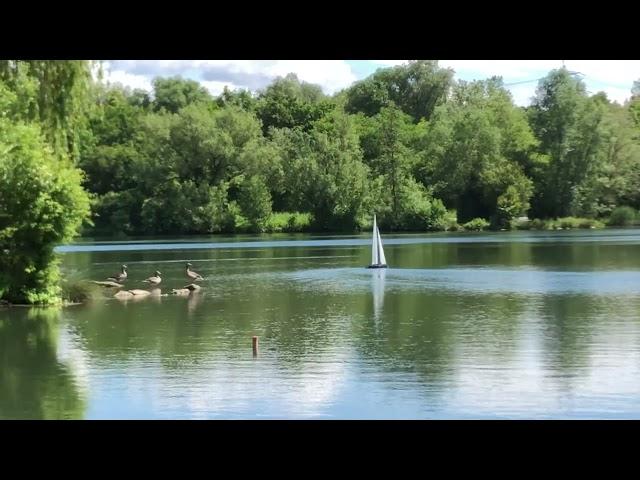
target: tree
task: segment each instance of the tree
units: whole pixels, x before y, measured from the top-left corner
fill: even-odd
[[[84,118],[93,62],[75,60],[69,61],[25,60],[0,60],[0,80],[11,90],[17,93],[16,107],[10,115],[11,118],[28,122],[39,122],[42,131],[57,155],[69,154],[73,160],[79,158],[78,133]]]
[[[628,104],[628,108],[636,126],[640,131],[640,80],[635,80],[631,91],[632,95],[630,100]]]
[[[532,202],[534,215],[542,217],[557,217],[566,216],[575,212],[578,191],[594,172],[601,135],[600,129],[604,108],[601,102],[588,96],[583,82],[572,77],[565,68],[550,72],[539,84],[532,106],[528,110],[531,126],[540,143],[539,152],[549,157],[549,162],[536,178],[536,193]]]
[[[391,209],[389,225],[393,228],[399,228],[401,224],[401,199],[403,195],[403,187],[411,171],[415,157],[414,153],[407,145],[411,131],[411,121],[409,116],[403,113],[392,103],[389,107],[383,107],[379,114],[375,117],[373,124],[368,136],[374,138],[373,142],[369,142],[372,156],[369,161],[375,176],[383,176],[383,182],[389,190],[390,205]],[[381,215],[381,225],[386,221],[385,216]]]
[[[287,209],[309,211],[313,212],[316,228],[324,230],[343,229],[347,230],[357,228],[368,198],[367,185],[368,170],[362,161],[362,155],[355,126],[351,118],[340,112],[334,112],[315,123],[311,131],[307,132],[297,129],[280,129],[274,132],[273,142],[278,146],[282,171],[286,173],[286,181],[280,183],[282,189],[280,195],[284,199],[283,204]]]
[[[219,107],[234,106],[238,107],[246,111],[254,111],[256,107],[256,100],[249,90],[237,90],[231,91],[226,85],[216,101]]]
[[[414,123],[418,123],[422,119],[429,120],[436,106],[445,101],[453,76],[453,70],[440,68],[437,61],[412,61],[407,64],[387,69],[381,69],[366,79],[357,83],[348,90],[345,110],[349,113],[356,113],[361,112],[369,116],[376,115],[383,107],[388,106],[391,101],[413,119]]]
[[[227,180],[240,173],[241,167],[238,163],[241,153],[246,145],[261,136],[260,124],[252,113],[242,111],[237,107],[226,107],[211,113],[203,105],[192,105],[182,110],[170,132],[170,143],[176,157],[176,170],[182,179],[191,178],[214,185],[223,180]]]
[[[6,119],[0,118],[0,199],[0,297],[14,303],[55,303],[60,298],[59,275],[54,249],[57,244],[68,241],[73,237],[89,214],[89,198],[81,186],[82,176],[81,171],[73,167],[68,160],[57,158],[49,145],[44,142],[37,125],[14,124]]]
[[[314,122],[329,113],[335,107],[324,95],[320,87],[304,82],[300,82],[295,74],[290,74],[283,78],[278,78],[259,95],[256,110],[257,116],[261,120],[264,134],[268,134],[271,128],[292,128],[299,127],[306,131],[310,130]]]
[[[89,62],[43,62],[1,61],[0,66],[0,298],[19,303],[56,303],[59,299],[60,290],[57,260],[53,250],[56,244],[70,240],[89,216],[89,197],[82,187],[82,172],[73,166],[70,155],[78,151],[78,127],[82,119],[83,96],[87,88]]]
[[[421,154],[415,169],[416,175],[425,186],[432,186],[435,196],[442,198],[447,206],[457,210],[458,222],[463,223],[475,218],[493,219],[496,226],[505,224],[504,214],[508,211],[513,215],[525,213],[532,190],[531,181],[524,175],[527,169],[531,170],[538,163],[533,150],[537,143],[527,124],[526,118],[513,104],[510,94],[503,88],[499,78],[478,82],[459,82],[453,89],[450,102],[437,108],[431,121],[424,126],[425,133],[418,142]],[[503,207],[507,198],[512,206],[506,211]],[[499,206],[497,200],[503,198]]]
[[[574,204],[579,214],[593,216],[605,216],[612,212],[616,206],[623,205],[640,208],[640,192],[638,188],[640,181],[640,138],[631,113],[628,108],[604,100],[604,111],[600,128],[600,140],[592,175],[578,188]]]
[[[243,177],[240,186],[238,200],[238,204],[244,217],[246,217],[254,231],[262,231],[265,222],[272,211],[272,202],[270,193],[265,181],[262,177],[255,175],[256,176]]]
[[[164,110],[171,113],[176,113],[183,108],[194,103],[205,102],[209,103],[213,105],[213,99],[206,89],[200,85],[197,81],[185,79],[179,76],[166,78],[158,77],[153,80],[154,96],[155,96],[154,105],[156,111]]]

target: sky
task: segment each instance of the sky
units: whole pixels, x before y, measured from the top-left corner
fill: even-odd
[[[284,76],[289,73],[296,73],[299,79],[320,85],[325,93],[332,94],[374,73],[377,69],[406,63],[408,60],[116,60],[104,62],[105,79],[110,82],[151,91],[151,80],[157,76],[171,76],[178,75],[198,81],[214,95],[221,93],[224,87],[248,89],[255,91],[263,88],[278,76]],[[455,72],[455,78],[469,81],[485,79],[494,76],[502,76],[506,87],[511,91],[516,104],[522,106],[529,105],[539,79],[547,74],[550,70],[562,67],[563,60],[439,60],[440,67],[452,68]],[[629,98],[633,82],[640,79],[640,60],[565,60],[564,64],[568,70],[581,73],[589,93],[606,92],[609,99],[622,103]]]

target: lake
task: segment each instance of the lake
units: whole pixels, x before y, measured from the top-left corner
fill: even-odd
[[[371,235],[333,236],[303,235],[221,236],[119,241],[86,241],[60,247],[63,271],[68,278],[102,280],[128,264],[127,288],[145,288],[142,280],[161,270],[163,294],[187,284],[185,263],[204,276],[203,289],[188,296],[158,296],[120,301],[107,295],[89,304],[58,309],[0,308],[0,418],[95,419],[445,419],[640,418],[640,229],[613,230],[383,235],[389,270],[365,270],[371,258]],[[259,336],[259,352],[254,358],[251,338]]]

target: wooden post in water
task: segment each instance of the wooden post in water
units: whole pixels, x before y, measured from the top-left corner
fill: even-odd
[[[253,336],[252,339],[253,352],[253,356],[256,357],[258,354],[258,336]]]

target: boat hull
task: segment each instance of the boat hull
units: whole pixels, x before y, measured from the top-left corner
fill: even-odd
[[[365,268],[374,269],[383,268],[387,268],[389,267],[385,264],[373,264],[375,265],[370,265]]]

